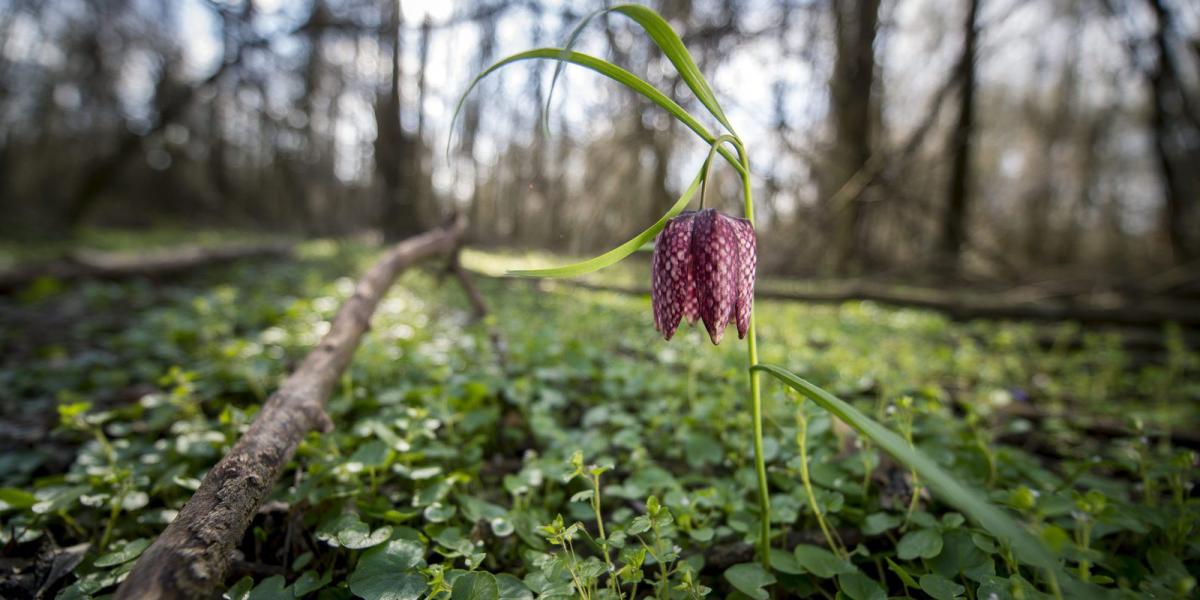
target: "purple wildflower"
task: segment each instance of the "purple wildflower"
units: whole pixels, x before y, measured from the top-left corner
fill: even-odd
[[[728,216],[711,209],[697,212],[688,211],[669,221],[658,237],[655,247],[652,266],[652,299],[656,329],[668,340],[673,336],[682,317],[694,324],[697,318],[703,321],[713,344],[719,344],[726,327],[732,320],[736,325],[740,339],[744,338],[749,326],[756,266],[756,242],[754,230],[748,220]]]

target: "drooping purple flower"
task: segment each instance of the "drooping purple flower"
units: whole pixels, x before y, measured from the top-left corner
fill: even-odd
[[[713,344],[719,344],[726,328],[731,321],[735,322],[740,338],[744,338],[749,326],[756,266],[756,242],[754,230],[749,221],[722,214],[713,209],[686,212],[669,221],[657,238],[652,264],[652,301],[656,328],[668,341],[674,334],[681,319],[685,317],[693,324],[697,318],[703,321]]]

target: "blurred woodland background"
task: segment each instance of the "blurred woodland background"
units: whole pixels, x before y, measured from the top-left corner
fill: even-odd
[[[531,63],[492,75],[471,95],[453,133],[449,121],[457,99],[474,74],[509,52],[559,44],[598,2],[326,0],[0,0],[0,234],[11,239],[62,238],[84,226],[212,226],[320,236],[381,232],[393,240],[430,227],[454,209],[469,215],[473,243],[579,254],[609,248],[654,221],[690,180],[708,148],[653,105],[592,73],[568,66],[551,103],[548,130],[540,126],[554,63]],[[1190,0],[667,0],[651,3],[680,31],[748,145],[758,184],[761,265],[783,275],[894,274],[1015,282],[1047,277],[1128,282],[1168,288],[1198,267],[1200,230],[1200,4]],[[616,61],[689,106],[696,104],[659,52],[622,20],[612,19],[585,31],[578,49]],[[737,181],[728,171],[708,201],[737,211]]]

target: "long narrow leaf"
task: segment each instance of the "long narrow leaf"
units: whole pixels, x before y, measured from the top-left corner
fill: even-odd
[[[942,499],[965,513],[993,535],[1011,546],[1019,559],[1029,564],[1049,570],[1058,570],[1057,561],[1042,544],[1007,515],[978,494],[966,487],[924,454],[913,448],[901,437],[846,403],[813,384],[780,367],[759,364],[751,368],[772,375],[793,389],[807,397],[871,440],[897,460],[914,470]]]
[[[633,253],[650,241],[664,228],[668,220],[678,215],[688,204],[699,188],[705,171],[701,169],[688,187],[673,206],[655,223],[647,229],[623,244],[603,254],[587,260],[556,268],[525,270],[513,270],[508,272],[509,275],[524,277],[559,278],[577,276],[598,270],[616,263]]]
[[[718,137],[710,132],[693,116],[669,97],[636,75],[610,62],[585,54],[557,48],[539,48],[515,54],[498,61],[477,75],[458,100],[451,122],[451,130],[462,109],[469,94],[484,77],[509,64],[526,60],[562,60],[591,70],[607,77],[645,97],[665,110],[694,132],[709,145],[713,144]],[[740,173],[744,173],[744,167],[728,149],[722,147],[717,151]],[[448,155],[450,141],[448,137],[447,144]]]
[[[696,97],[727,130],[736,137],[734,130],[719,104],[714,93],[680,38],[666,21],[655,11],[645,6],[634,4],[625,4],[598,10],[585,17],[572,31],[564,45],[564,54],[572,49],[583,28],[594,18],[608,12],[613,12],[624,15],[639,24],[675,67],[680,76]],[[547,97],[547,107],[553,93],[554,87],[562,68],[561,61],[556,68]]]

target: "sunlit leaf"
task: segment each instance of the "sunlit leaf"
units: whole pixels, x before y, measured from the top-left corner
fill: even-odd
[[[581,32],[591,20],[607,12],[612,12],[626,16],[639,24],[656,45],[673,64],[682,79],[701,103],[732,134],[736,135],[732,126],[725,115],[709,85],[682,41],[669,24],[655,11],[645,6],[634,4],[624,4],[613,7],[597,10],[583,19],[573,30],[564,46],[564,53],[570,51]],[[548,106],[562,66],[561,61],[556,68],[547,99]]]
[[[510,275],[525,277],[573,277],[598,270],[616,263],[638,250],[642,245],[654,239],[670,219],[678,215],[688,204],[699,188],[702,180],[703,171],[701,170],[677,201],[659,220],[644,231],[621,245],[605,253],[587,260],[556,268],[508,271]]]
[[[465,103],[467,97],[480,81],[488,75],[509,64],[527,60],[562,60],[591,70],[607,77],[645,97],[668,112],[710,145],[714,144],[718,136],[710,131],[693,116],[672,99],[636,75],[608,61],[585,54],[558,48],[540,48],[517,53],[500,60],[478,74],[459,98],[451,122],[452,129]],[[722,147],[717,150],[740,173],[744,173],[744,169],[739,161],[728,149]],[[447,155],[449,152],[449,138],[447,144]]]

